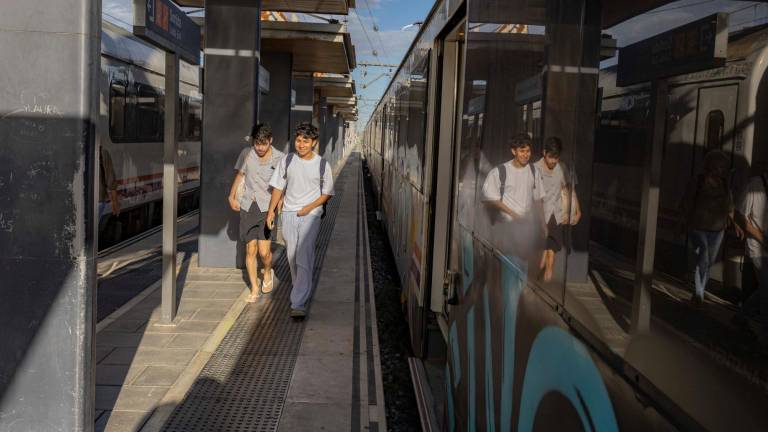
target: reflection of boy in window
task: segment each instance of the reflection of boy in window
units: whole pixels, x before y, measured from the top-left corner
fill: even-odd
[[[535,213],[541,215],[542,211],[536,212],[535,205],[541,208],[545,193],[541,176],[534,166],[529,164],[531,156],[531,139],[525,134],[520,134],[513,137],[511,141],[511,151],[513,159],[498,166],[491,170],[485,180],[482,191],[482,199],[485,205],[495,211],[498,220],[505,222],[521,222],[526,221],[535,223]],[[532,244],[517,244],[518,247],[532,247]],[[547,231],[544,223],[542,219],[539,222],[543,230]],[[535,230],[534,224],[526,228]],[[518,235],[523,233],[512,233]]]
[[[101,147],[99,164],[100,172],[99,199],[99,221],[100,226],[106,218],[109,209],[111,209],[112,214],[116,216],[120,215],[120,207],[119,198],[117,190],[117,182],[113,164],[110,154],[107,150]]]
[[[692,178],[687,187],[681,203],[689,232],[690,241],[693,247],[695,265],[694,278],[695,292],[691,299],[694,306],[703,303],[706,286],[710,277],[710,268],[716,261],[726,228],[733,222],[734,205],[727,177],[730,162],[728,156],[718,149],[708,152],[704,159],[704,172]]]
[[[741,200],[740,211],[747,238],[747,253],[751,260],[758,277],[759,288],[744,303],[745,309],[759,310],[762,324],[761,340],[764,342],[768,341],[768,238],[765,230],[768,226],[768,172],[752,179],[747,186]]]
[[[543,180],[543,188],[546,195],[544,199],[544,220],[547,224],[547,237],[540,264],[543,281],[551,281],[553,272],[555,254],[560,251],[565,244],[566,239],[564,225],[576,225],[581,217],[581,213],[579,203],[573,187],[576,183],[575,177],[570,179],[567,169],[560,161],[560,156],[562,152],[562,141],[557,137],[550,137],[545,140],[543,156],[535,165]]]

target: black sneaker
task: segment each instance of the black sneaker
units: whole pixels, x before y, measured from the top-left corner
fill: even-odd
[[[297,319],[302,319],[306,317],[306,312],[305,310],[297,309],[291,309],[290,314],[291,317]]]

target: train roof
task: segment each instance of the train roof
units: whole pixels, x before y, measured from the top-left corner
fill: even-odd
[[[102,20],[101,49],[102,54],[163,76],[165,69],[165,56],[163,51],[142,40],[125,30],[105,20]],[[190,64],[182,60],[180,64],[180,80],[194,86],[199,86],[199,67]]]

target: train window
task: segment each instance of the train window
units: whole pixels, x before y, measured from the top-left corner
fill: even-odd
[[[429,66],[430,50],[415,50],[410,73],[409,104],[408,142],[410,147],[408,157],[409,173],[411,180],[420,191],[423,179],[423,171],[425,160],[424,150],[425,146],[426,118],[427,109]]]
[[[110,84],[109,103],[109,129],[110,137],[113,142],[124,142],[128,137],[126,125],[127,115],[127,103],[126,86],[124,82],[115,81]]]
[[[707,115],[705,145],[708,150],[714,150],[712,149],[722,150],[725,119],[724,113],[720,110],[713,110]]]
[[[160,89],[147,85],[139,84],[137,88],[136,117],[137,126],[137,140],[141,142],[162,142],[163,138],[163,93]]]

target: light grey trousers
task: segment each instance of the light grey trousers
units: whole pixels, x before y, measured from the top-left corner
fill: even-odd
[[[306,310],[308,301],[311,295],[315,256],[315,244],[319,232],[321,219],[317,215],[298,216],[296,212],[283,212],[282,217],[282,228],[293,285],[290,298],[292,309]]]

